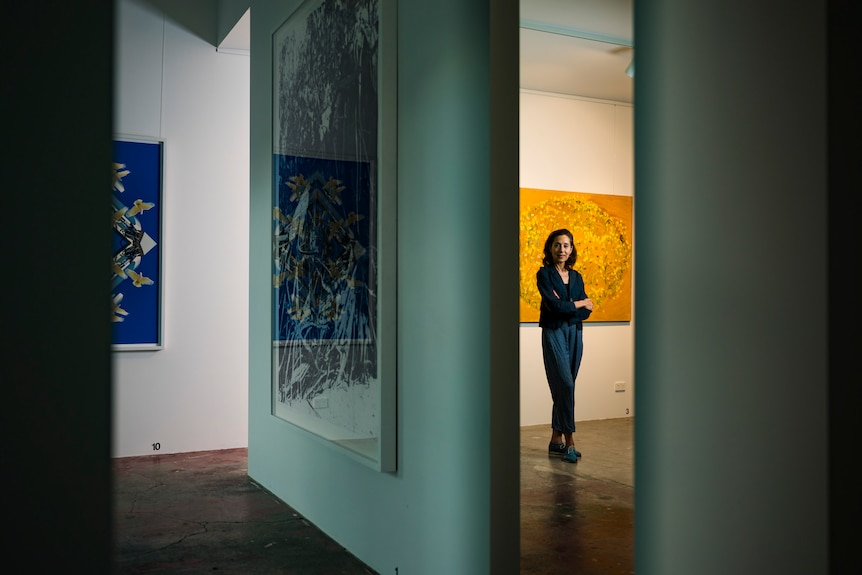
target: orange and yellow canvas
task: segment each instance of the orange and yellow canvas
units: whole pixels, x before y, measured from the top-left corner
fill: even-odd
[[[544,241],[553,230],[565,228],[572,232],[578,257],[575,267],[584,277],[587,295],[595,302],[595,308],[588,322],[631,322],[632,295],[632,196],[623,196],[520,188],[520,322],[539,322],[540,298],[536,283],[536,272],[542,265]]]

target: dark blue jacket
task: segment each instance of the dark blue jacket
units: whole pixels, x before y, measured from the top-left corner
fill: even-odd
[[[578,324],[578,329],[582,329],[582,322],[590,316],[591,311],[585,308],[575,308],[574,301],[587,298],[584,282],[580,273],[575,270],[569,270],[569,285],[564,284],[562,279],[554,266],[542,266],[537,273],[537,284],[541,297],[539,327],[555,329],[567,324]]]

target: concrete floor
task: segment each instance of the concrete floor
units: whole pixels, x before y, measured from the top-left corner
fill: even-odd
[[[546,425],[521,427],[521,575],[559,575],[565,573],[581,575],[634,574],[634,485],[633,466],[634,418],[621,418],[605,420],[578,422],[574,438],[576,447],[583,455],[577,465],[546,454],[551,428]]]
[[[115,574],[146,573],[248,575],[290,574],[303,575],[375,575],[375,572],[247,476],[247,449],[213,451],[114,459]],[[525,575],[558,575],[565,572],[586,575],[634,574],[633,539],[633,418],[579,422],[575,442],[584,457],[575,465],[547,455],[548,425],[521,428],[521,573]]]

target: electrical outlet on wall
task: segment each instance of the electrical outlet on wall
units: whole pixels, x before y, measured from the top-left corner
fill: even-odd
[[[625,382],[621,381],[618,381],[614,383],[614,391],[617,392],[622,392],[626,391],[626,386]]]

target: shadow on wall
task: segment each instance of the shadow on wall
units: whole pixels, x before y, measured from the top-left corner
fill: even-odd
[[[217,47],[218,13],[218,3],[207,0],[188,0],[181,2],[174,0],[141,0],[141,4],[151,6],[158,14],[164,14],[168,19],[209,44]]]

